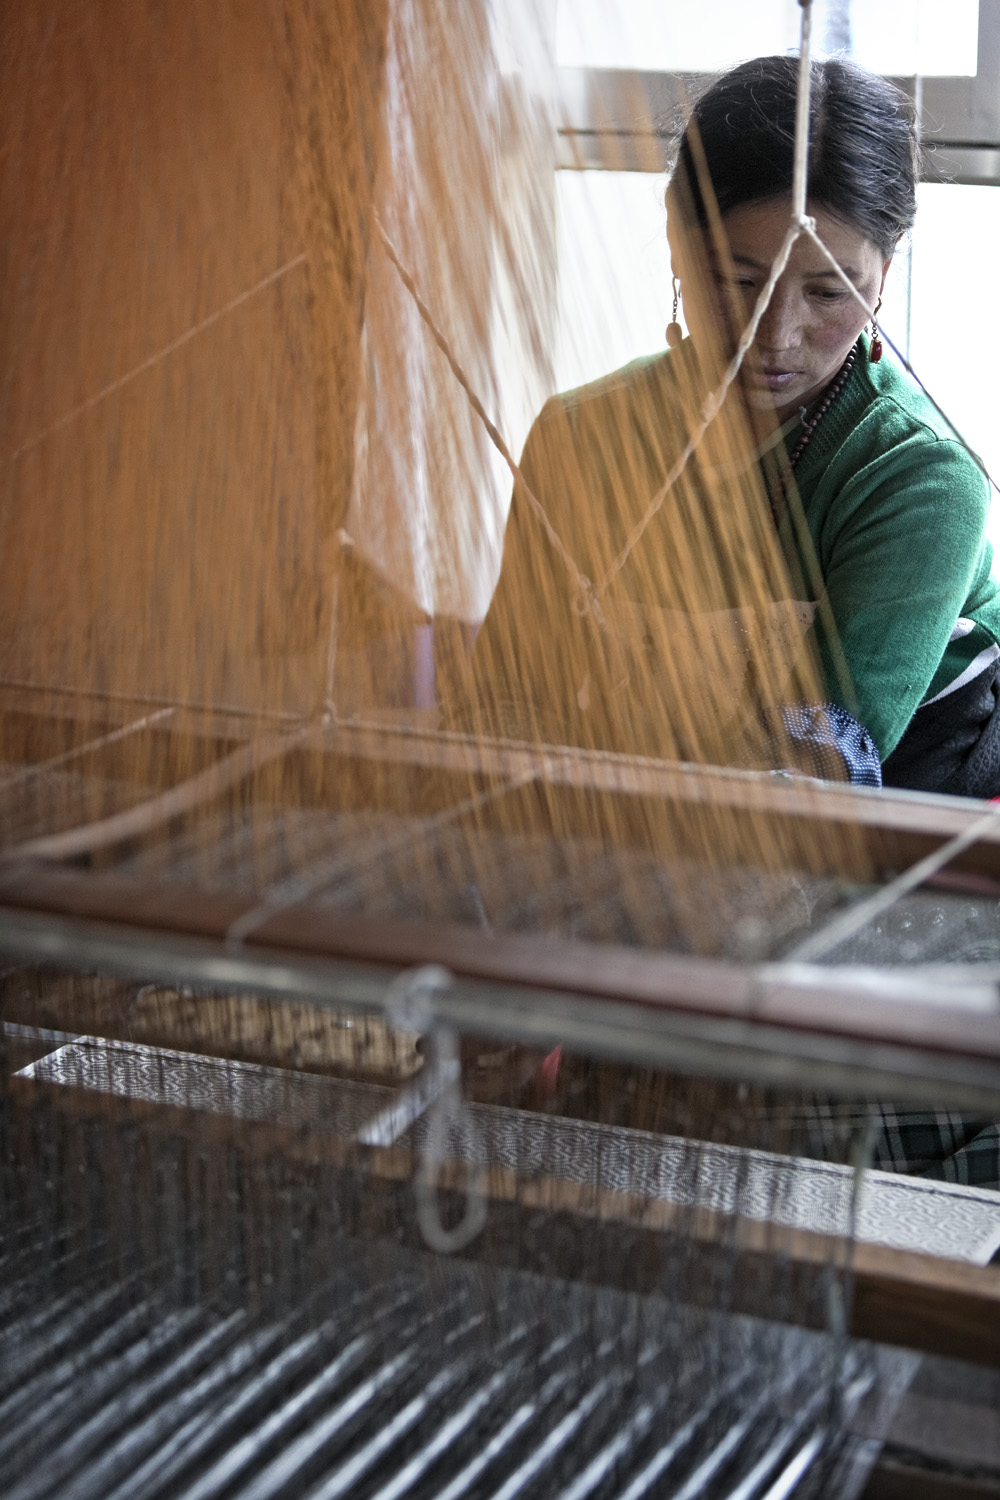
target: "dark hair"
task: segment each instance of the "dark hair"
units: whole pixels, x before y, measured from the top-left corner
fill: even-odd
[[[900,235],[912,227],[916,205],[917,148],[913,109],[909,98],[884,78],[839,59],[812,63],[807,199],[853,224],[888,257]],[[745,203],[790,194],[792,188],[798,61],[794,56],[770,56],[743,63],[717,80],[697,101],[680,143],[672,185],[681,190],[699,223],[705,227],[708,217],[699,177],[697,146],[692,151],[692,133],[697,132],[721,215]]]

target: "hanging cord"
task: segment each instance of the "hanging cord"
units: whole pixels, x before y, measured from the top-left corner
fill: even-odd
[[[481,1162],[482,1148],[478,1130],[462,1096],[459,1045],[457,1031],[435,1019],[431,998],[448,990],[454,980],[444,967],[427,965],[401,973],[390,985],[383,1000],[390,1024],[400,1030],[415,1032],[425,1038],[429,1051],[418,1079],[358,1132],[358,1140],[364,1145],[389,1146],[426,1113],[426,1125],[418,1152],[418,1164],[414,1179],[418,1222],[425,1243],[436,1252],[448,1254],[462,1250],[478,1236],[486,1223],[485,1169]],[[442,1221],[438,1192],[441,1169],[456,1144],[458,1157],[466,1163],[467,1179],[463,1217],[450,1229]]]
[[[792,223],[805,228],[807,191],[811,79],[811,0],[799,0],[801,10],[799,61],[793,166]]]
[[[161,363],[168,357],[271,285],[307,261],[307,255],[303,252],[268,273],[250,287],[241,292],[164,346],[66,412],[46,427],[30,436],[10,455],[9,461],[13,462],[130,383],[137,377]]]
[[[802,9],[796,115],[791,223],[758,298],[751,318],[718,387],[704,401],[699,422],[682,452],[627,539],[623,548],[600,581],[596,593],[602,599],[610,585],[626,564],[632,552],[663,505],[669,493],[685,470],[708,428],[718,415],[753,343],[760,323],[770,303],[776,286],[787,265],[792,249],[803,232],[815,235],[815,221],[805,214],[809,139],[808,134],[811,87],[810,39],[811,33],[811,0],[799,0]]]
[[[421,296],[414,279],[403,263],[379,216],[374,213],[374,223],[384,249],[416,307],[421,318],[444,357],[473,410],[482,422],[489,437],[511,473],[515,484],[527,501],[533,513],[570,575],[576,592],[575,609],[580,616],[591,614],[599,630],[605,629],[604,617],[591,580],[582,572],[551,523],[542,505],[527,483],[520,468],[513,458],[501,434],[472,388],[448,341],[437,325],[428,307]]]
[[[854,1259],[865,1178],[871,1169],[878,1126],[870,1113],[864,1128],[852,1143],[850,1155],[852,1174],[844,1261],[838,1273],[836,1265],[831,1265],[827,1293],[827,1331],[830,1336],[828,1390],[828,1426],[831,1431],[841,1431],[861,1396],[872,1386],[873,1376],[870,1370],[863,1370],[850,1382],[851,1330],[854,1294]]]
[[[146,730],[176,714],[178,709],[170,705],[143,716],[101,736],[86,741],[43,761],[30,764],[0,778],[0,790],[6,792],[39,776],[45,776],[71,763]]]
[[[978,467],[994,491],[1000,492],[1000,485],[987,467],[980,455],[975,451],[947,413],[927,388],[910,362],[880,324],[879,329],[880,337],[896,355],[902,365],[949,428],[956,440]]]
[[[951,430],[955,438],[972,459],[995,490],[1000,490],[1000,486],[953,421],[927,389],[910,362],[902,353],[889,335],[880,327],[880,337],[888,344],[910,376],[914,379],[924,394]],[[837,277],[870,319],[874,313],[851,280],[847,276],[840,265],[816,232],[814,220],[803,220],[802,229],[822,253]]]

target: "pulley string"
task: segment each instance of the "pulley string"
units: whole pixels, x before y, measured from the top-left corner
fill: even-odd
[[[414,279],[403,263],[377,212],[373,215],[376,229],[384,249],[416,307],[421,318],[444,357],[473,410],[482,422],[488,435],[513,477],[515,485],[527,501],[532,511],[573,580],[577,597],[581,602],[579,613],[591,612],[598,628],[604,629],[604,618],[591,581],[581,570],[551,523],[542,505],[529,486],[501,434],[473,389],[448,340],[438,326],[430,310],[420,294]]]
[[[11,463],[129,384],[140,375],[161,363],[172,354],[264,290],[307,261],[306,253],[302,252],[275,269],[219,307],[164,346],[63,414],[48,426],[29,437],[12,452],[9,459]]]
[[[488,786],[453,805],[447,806],[413,824],[405,823],[395,834],[386,836],[361,858],[356,849],[323,856],[267,888],[255,903],[233,921],[226,933],[226,945],[237,946],[246,942],[254,932],[280,913],[329,889],[348,876],[357,877],[414,849],[423,841],[485,808],[498,800],[543,778],[550,765],[545,758],[505,778],[498,778]]]
[[[176,706],[167,706],[145,715],[98,737],[93,738],[42,761],[32,763],[0,778],[0,792],[9,792],[13,787],[27,783],[40,776],[44,776],[153,727],[177,713]]]
[[[805,214],[808,169],[809,117],[811,90],[811,0],[800,0],[802,11],[801,23],[793,169],[792,213],[790,225],[756,303],[753,314],[739,341],[736,351],[718,387],[705,401],[699,422],[678,459],[627,539],[622,550],[606,572],[597,589],[598,598],[602,598],[663,505],[669,493],[683,473],[708,428],[718,415],[754,340],[760,323],[770,303],[776,286],[787,265],[792,249],[803,231],[815,237],[815,222]]]
[[[789,228],[756,304],[752,317],[740,339],[737,349],[718,387],[706,399],[702,407],[701,417],[683,450],[627,539],[624,546],[602,578],[597,589],[597,597],[602,599],[610,585],[627,562],[632,552],[661,508],[667,496],[683,473],[709,427],[721,410],[729,391],[756,336],[757,330],[770,302],[776,283],[785,270],[792,248],[802,232],[802,226],[793,223]]]
[[[804,234],[818,249],[869,320],[874,313],[817,232],[815,220],[805,212],[807,202],[810,100],[811,96],[811,0],[800,0],[801,16],[791,215],[788,231],[734,354],[717,388],[704,400],[699,421],[680,454],[622,548],[596,587],[576,562],[525,479],[497,427],[489,417],[377,215],[375,221],[380,240],[431,335],[445,357],[455,377],[511,473],[515,483],[570,576],[575,591],[574,607],[579,615],[591,615],[599,631],[607,628],[601,602],[687,467],[707,431],[720,412],[752,344],[797,240]],[[999,488],[945,412],[929,397],[965,450],[973,456],[994,488]],[[925,391],[908,361],[901,361]],[[883,334],[893,351],[900,354],[890,337]]]
[[[903,366],[920,387],[923,393],[950,428],[956,439],[981,470],[995,490],[1000,488],[980,457],[973,449],[948,415],[927,389],[909,361],[902,353],[889,335],[880,327],[880,335],[894,352]],[[875,310],[869,308],[858,290],[816,232],[814,221],[806,220],[801,227],[822,253],[841,282],[863,309],[870,320]]]
[[[792,210],[792,223],[800,227],[806,227],[806,212],[811,84],[811,0],[799,0],[802,11],[801,21],[793,169]]]
[[[909,892],[915,890],[988,831],[1000,816],[1000,807],[992,807],[964,829],[870,896],[859,901],[833,916],[826,924],[807,934],[805,938],[790,948],[782,961],[788,963],[817,962],[821,957],[855,936],[887,911]]]

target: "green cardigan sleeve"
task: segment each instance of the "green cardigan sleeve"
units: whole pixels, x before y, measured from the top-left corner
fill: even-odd
[[[838,645],[820,628],[820,655],[832,697],[860,719],[873,735],[883,760],[890,754],[938,673],[956,622],[997,592],[990,582],[991,549],[984,536],[990,497],[986,478],[961,445],[879,403],[868,411],[831,460],[805,507]]]

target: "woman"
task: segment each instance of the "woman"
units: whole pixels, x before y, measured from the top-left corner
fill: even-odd
[[[780,547],[809,618],[828,703],[784,712],[785,729],[807,744],[806,767],[857,780],[978,796],[1000,794],[1000,717],[997,713],[1000,604],[985,533],[990,491],[985,475],[917,385],[881,356],[876,326],[866,338],[864,313],[811,239],[801,236],[775,289],[737,386],[768,492]],[[697,103],[682,140],[668,195],[668,233],[691,339],[548,405],[532,431],[521,468],[554,528],[588,578],[604,577],[635,521],[619,514],[623,495],[661,478],[669,459],[656,449],[656,413],[673,409],[684,386],[703,384],[715,345],[720,369],[750,315],[790,223],[798,60],[775,56],[743,64],[716,82]],[[876,308],[898,241],[912,226],[915,210],[916,142],[909,100],[886,81],[842,61],[813,64],[807,201],[818,232],[869,308]],[[477,647],[477,675],[501,698],[545,704],[536,717],[561,738],[588,739],[577,720],[586,707],[587,682],[561,680],[552,667],[552,639],[566,613],[567,583],[524,497],[516,494],[506,535],[502,576]],[[673,544],[653,525],[639,543],[649,557]],[[671,603],[647,596],[629,600],[651,614]],[[533,600],[536,630],[526,630],[525,599]]]

